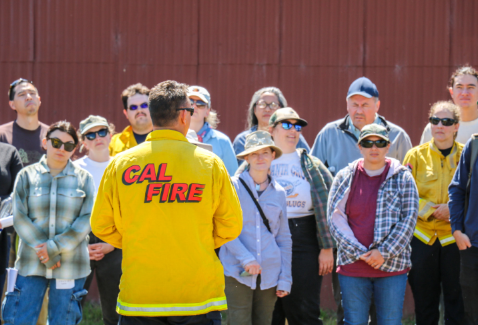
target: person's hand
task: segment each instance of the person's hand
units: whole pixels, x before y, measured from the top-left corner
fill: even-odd
[[[256,261],[253,261],[249,263],[245,266],[245,271],[252,275],[262,274],[261,273],[261,268],[260,264]]]
[[[320,276],[324,276],[332,272],[334,263],[333,251],[333,247],[328,249],[323,249],[320,251],[319,258],[319,274]]]
[[[466,250],[466,249],[471,247],[471,243],[469,237],[465,234],[463,233],[459,230],[455,230],[455,231],[453,234],[454,237],[458,246],[459,250]]]
[[[114,249],[115,248],[111,245],[107,243],[99,243],[95,244],[92,244],[88,245],[90,260],[93,260],[98,261],[104,258],[105,255],[113,251]]]
[[[365,261],[368,265],[372,266],[375,269],[379,269],[382,265],[384,263],[384,259],[378,249],[373,249],[368,252],[360,256],[360,259]]]
[[[432,215],[437,219],[445,221],[450,222],[450,216],[449,209],[447,204],[439,204],[432,207],[436,209]]]
[[[281,290],[277,290],[276,293],[277,297],[282,298],[290,294],[289,293],[289,292]]]
[[[61,265],[60,261],[59,261],[49,269],[53,270],[60,267]]]
[[[49,258],[47,248],[47,244],[45,243],[41,244],[40,244],[35,247],[36,248],[38,249],[36,253],[36,254],[40,260],[43,264],[47,263],[49,260]]]

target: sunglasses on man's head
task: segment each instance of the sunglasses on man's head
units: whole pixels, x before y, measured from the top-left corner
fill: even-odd
[[[445,126],[451,126],[457,123],[458,122],[454,119],[448,118],[443,118],[441,119],[437,117],[430,117],[429,120],[430,123],[434,125],[438,125],[441,120],[442,125]]]
[[[385,140],[381,139],[379,140],[374,140],[376,141],[370,140],[362,140],[360,143],[360,145],[364,148],[372,148],[374,144],[378,148],[386,148],[389,142]]]
[[[184,110],[190,112],[191,116],[193,116],[194,112],[194,108],[179,108],[175,110],[181,111],[179,110]]]
[[[130,105],[129,108],[130,110],[134,110],[133,111],[138,109],[139,106],[140,108],[144,109],[148,108],[148,103],[145,102],[139,105],[140,106],[136,105]]]
[[[86,133],[84,136],[85,136],[85,138],[91,141],[96,139],[96,135],[98,135],[100,137],[106,137],[109,131],[107,128],[106,128],[99,130],[100,131]]]
[[[293,124],[289,122],[282,122],[281,124],[283,129],[288,130],[290,130],[293,126],[297,132],[301,132],[302,128],[302,126],[297,124]]]
[[[190,99],[191,106],[193,106],[196,102],[196,106],[199,108],[203,108],[207,106],[207,105],[204,101],[200,100],[198,100]]]
[[[70,152],[74,150],[76,146],[76,144],[69,142],[63,142],[57,138],[49,138],[54,149],[60,149],[62,146],[63,144],[65,151]]]

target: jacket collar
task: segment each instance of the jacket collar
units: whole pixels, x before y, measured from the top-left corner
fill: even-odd
[[[386,157],[386,159],[390,159],[391,161],[390,169],[389,170],[386,179],[387,180],[397,174],[404,170],[408,170],[408,168],[402,165],[399,160],[398,160],[394,158]],[[365,160],[362,158],[356,160],[351,163],[349,163],[348,167],[347,167],[352,176],[355,174],[359,162]]]
[[[249,170],[246,169],[238,176],[243,179],[252,191],[255,191],[255,183],[249,173]],[[277,184],[273,177],[269,175],[270,179],[270,186],[271,184],[274,188],[275,189],[277,188]]]
[[[75,176],[75,171],[74,173],[75,168],[70,159],[69,159],[64,169],[57,175],[54,177],[71,176]],[[42,174],[46,173],[50,173],[50,169],[47,164],[47,160],[46,155],[45,153],[40,160],[38,164],[39,169]]]
[[[147,137],[145,141],[170,140],[176,140],[180,141],[189,142],[183,134],[178,131],[168,129],[164,129],[162,130],[156,130],[151,132]]]
[[[137,143],[132,130],[132,126],[130,125],[126,127],[119,136],[120,139],[122,143],[126,143],[131,142],[132,146],[136,146],[137,144]]]
[[[345,131],[349,131],[351,120],[349,117],[349,114],[347,114],[343,120],[339,123],[338,128],[341,130]],[[389,133],[391,130],[387,122],[384,117],[377,114],[377,116],[374,123],[376,123],[382,125],[386,128]]]
[[[447,157],[444,157],[440,150],[438,149],[434,143],[434,139],[432,137],[432,139],[429,143],[429,147],[431,151],[438,155],[441,159],[445,159],[451,169],[453,169],[457,167],[457,163],[455,162],[459,161],[459,157],[454,157],[457,156],[458,147],[457,146],[455,141],[452,148],[452,149],[450,153]]]

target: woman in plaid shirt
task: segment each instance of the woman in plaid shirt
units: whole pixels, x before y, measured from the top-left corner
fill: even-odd
[[[61,121],[50,126],[43,142],[46,153],[39,162],[26,167],[18,174],[13,193],[13,203],[14,227],[20,238],[18,257],[15,264],[18,274],[14,291],[7,293],[2,308],[2,317],[6,324],[35,325],[39,315],[45,293],[49,286],[49,307],[48,320],[50,325],[78,324],[82,319],[80,301],[87,292],[83,288],[86,278],[90,272],[87,236],[90,231],[89,221],[95,193],[93,178],[90,173],[73,165],[70,159],[78,143],[78,139],[75,128],[65,121]]]
[[[355,161],[338,173],[333,182],[328,201],[328,222],[333,236],[337,242],[338,252],[337,270],[342,291],[342,298],[345,315],[345,324],[368,324],[369,310],[373,296],[375,304],[378,324],[401,324],[402,311],[408,272],[411,266],[411,249],[410,245],[417,219],[419,201],[417,188],[411,172],[397,160],[385,157],[390,146],[387,128],[380,125],[372,124],[362,128],[358,144],[364,158]]]

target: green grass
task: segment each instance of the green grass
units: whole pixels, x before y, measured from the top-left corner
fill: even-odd
[[[83,325],[103,325],[102,318],[101,309],[99,304],[87,302],[83,311],[83,319],[81,323]],[[321,314],[324,325],[336,325],[336,316],[334,312],[329,310],[322,310],[322,314]],[[408,317],[402,321],[402,325],[414,325],[414,317]],[[223,318],[222,324],[225,325],[226,323],[226,312],[222,312]]]

